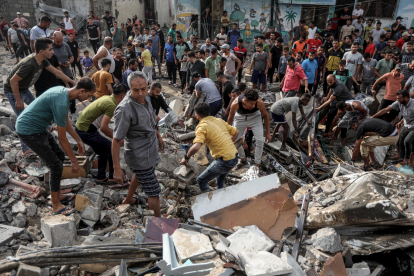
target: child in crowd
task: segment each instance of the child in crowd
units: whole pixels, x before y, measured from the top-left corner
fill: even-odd
[[[93,63],[92,58],[89,57],[89,52],[90,51],[86,50],[84,52],[84,58],[82,60],[82,66],[85,71],[85,74],[89,72],[94,66]]]
[[[283,46],[283,55],[280,57],[279,64],[277,72],[277,80],[278,78],[280,83],[283,79],[286,73],[287,66],[289,55],[289,47],[285,46],[284,48]]]
[[[188,65],[188,56],[187,56],[189,49],[187,48],[185,48],[184,53],[184,55],[182,55],[181,60],[178,62],[181,64],[180,71],[181,86],[182,92],[181,90],[182,95],[184,93],[184,89],[186,85],[186,81],[185,83],[187,73]]]
[[[356,79],[355,78],[352,74],[350,70],[346,69],[345,68],[346,64],[346,60],[340,60],[339,63],[339,67],[338,69],[334,71],[333,75],[335,76],[337,80],[339,80],[346,85],[347,85],[348,89],[351,90],[351,86],[353,86],[349,83],[348,82],[348,77],[350,77],[354,83],[358,84]]]

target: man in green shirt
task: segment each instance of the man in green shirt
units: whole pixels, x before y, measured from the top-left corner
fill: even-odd
[[[176,23],[174,23],[170,29],[168,35],[171,35],[173,37],[174,41],[174,43],[177,43],[176,35],[175,30],[176,32]]]
[[[209,76],[207,77],[218,84],[218,80],[216,76],[216,72],[218,72],[221,59],[221,57],[222,56],[218,55],[218,50],[215,48],[214,47],[211,51],[211,56],[206,59],[205,64],[205,76]]]
[[[393,54],[392,51],[388,50],[385,53],[385,58],[380,60],[377,64],[374,72],[376,79],[380,78],[381,77],[385,74],[391,72],[392,68],[393,70],[394,63],[392,59]],[[385,83],[380,82],[376,87],[376,91],[378,94],[379,90],[385,85]]]
[[[263,51],[267,53],[268,55],[270,51],[268,44],[267,46],[267,43],[265,43],[265,37],[263,36],[259,36],[258,39],[258,44],[262,44],[263,46]]]
[[[113,179],[113,167],[111,151],[111,141],[101,135],[98,130],[99,129],[108,137],[112,139],[113,137],[113,131],[109,128],[109,124],[112,117],[117,106],[125,96],[129,88],[124,83],[118,83],[113,88],[113,95],[109,96],[103,96],[94,101],[83,110],[78,119],[75,130],[84,143],[90,146],[98,156],[98,173],[96,182],[107,182],[111,181],[115,182]],[[106,176],[106,169],[109,161],[109,177]]]
[[[124,45],[124,37],[123,39],[121,28],[118,27],[117,22],[118,21],[114,21],[113,24],[113,26],[110,31],[111,31],[113,42],[113,47],[121,49],[121,52],[124,53],[123,47]]]

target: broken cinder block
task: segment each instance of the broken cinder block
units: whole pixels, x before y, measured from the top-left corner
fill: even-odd
[[[189,259],[192,260],[209,259],[215,257],[216,253],[211,245],[209,237],[201,233],[187,230],[183,229],[176,229],[172,236],[176,251],[179,258],[182,263]]]
[[[40,276],[41,274],[41,268],[34,266],[29,265],[22,263],[20,263],[16,276]]]
[[[74,216],[54,215],[56,216],[46,216],[41,219],[41,230],[46,240],[51,247],[58,247],[75,244],[77,240],[77,235],[76,220]]]
[[[247,275],[250,276],[263,276],[284,275],[290,273],[293,271],[292,267],[283,261],[275,255],[266,251],[262,251],[258,252],[240,252],[239,257]]]

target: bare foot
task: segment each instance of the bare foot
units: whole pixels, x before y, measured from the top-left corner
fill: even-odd
[[[123,200],[122,204],[121,205],[129,204],[132,205],[138,202],[136,201],[139,200],[133,197],[132,200],[128,200],[127,202],[127,198]]]
[[[407,159],[405,157],[401,163],[401,165],[405,165],[409,164],[409,160]]]

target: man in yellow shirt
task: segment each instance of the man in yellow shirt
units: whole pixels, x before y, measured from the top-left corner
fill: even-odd
[[[195,115],[200,122],[196,128],[196,137],[193,142],[193,146],[189,150],[186,156],[181,160],[181,164],[185,165],[191,157],[198,152],[204,141],[210,150],[211,154],[215,160],[210,165],[197,179],[197,181],[202,193],[209,191],[209,187],[208,182],[215,178],[218,188],[220,189],[225,187],[225,180],[229,172],[236,166],[238,159],[238,152],[233,142],[237,138],[239,131],[234,127],[228,124],[221,119],[210,116],[210,109],[208,104],[204,103],[200,103],[195,106]]]
[[[113,83],[112,75],[109,72],[109,71],[111,67],[111,60],[107,59],[103,59],[101,63],[102,67],[102,69],[92,75],[91,79],[95,82],[96,86],[96,91],[92,97],[93,101],[101,97],[102,96],[108,95],[112,95],[113,93],[112,85]]]
[[[144,66],[142,71],[147,77],[149,85],[150,84],[152,84],[152,74],[153,64],[151,58],[152,55],[151,54],[149,50],[145,48],[145,44],[143,43],[142,42],[139,46],[141,50],[142,54],[141,53],[141,57],[142,58],[138,57],[138,61],[141,63],[144,63]]]

